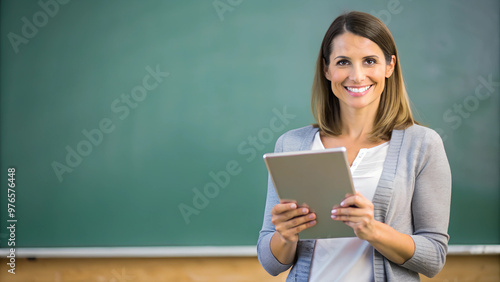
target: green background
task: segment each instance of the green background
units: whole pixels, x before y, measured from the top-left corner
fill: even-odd
[[[58,5],[58,11],[16,50],[8,35],[23,36],[23,18],[43,24],[42,7],[35,1],[12,1],[1,1],[1,160],[0,229],[1,247],[6,247],[7,229],[7,167],[16,167],[16,247],[49,247],[255,245],[261,225],[267,186],[267,174],[261,155],[273,150],[275,140],[285,131],[313,123],[309,102],[315,61],[323,35],[333,19],[345,10],[360,10],[377,15],[388,25],[396,40],[407,86],[417,117],[422,123],[439,131],[444,140],[453,174],[453,190],[450,228],[451,244],[500,244],[499,149],[499,1],[383,1],[186,1],[72,1]],[[111,121],[113,129],[69,172],[64,173],[60,182],[51,164],[57,162],[66,165],[67,145],[75,150],[85,138],[81,131],[96,129],[105,117]],[[202,203],[205,207],[186,222],[179,209],[180,203],[193,207],[194,187],[201,191],[211,181],[210,172],[225,171],[228,164],[237,164],[240,171],[230,176],[229,184]],[[110,109],[113,102],[142,84],[148,67],[170,73],[121,120],[122,113]],[[480,76],[487,80],[490,76],[496,84],[485,100],[474,99]],[[218,14],[216,6],[223,3],[232,9]],[[288,114],[285,124],[275,112]],[[254,137],[259,144],[249,143]]]

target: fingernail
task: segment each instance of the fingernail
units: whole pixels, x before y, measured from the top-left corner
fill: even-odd
[[[332,219],[336,219],[338,217],[335,215],[331,215],[331,216]]]
[[[296,204],[292,203],[290,206],[290,208],[295,209],[296,208]]]
[[[336,208],[335,210],[334,208],[331,212],[332,214],[336,214],[337,212]]]
[[[309,211],[305,208],[303,208],[302,211],[303,213],[307,213]]]
[[[313,219],[314,217],[313,213],[312,215],[311,213],[308,217],[309,219]]]
[[[343,206],[344,206],[345,202],[343,200],[340,205]]]

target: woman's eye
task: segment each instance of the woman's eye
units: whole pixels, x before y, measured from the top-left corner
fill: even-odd
[[[376,63],[377,62],[373,59],[366,59],[366,63],[369,65],[372,65]]]
[[[337,62],[337,65],[342,66],[344,66],[348,64],[349,62],[346,60],[341,60]]]

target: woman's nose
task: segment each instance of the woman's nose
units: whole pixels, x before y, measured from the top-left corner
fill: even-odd
[[[361,67],[363,66],[353,65],[352,69],[351,70],[349,78],[354,82],[357,83],[364,81],[366,74],[365,76],[364,69]]]

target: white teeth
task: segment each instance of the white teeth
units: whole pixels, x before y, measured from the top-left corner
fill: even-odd
[[[360,93],[365,91],[371,87],[371,86],[372,85],[361,88],[359,88],[345,87],[351,92]]]

